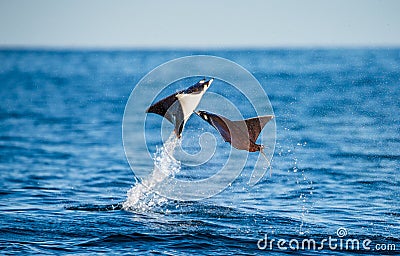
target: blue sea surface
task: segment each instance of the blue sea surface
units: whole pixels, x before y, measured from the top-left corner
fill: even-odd
[[[215,255],[255,255],[263,253],[280,254],[294,253],[289,246],[289,240],[314,239],[321,249],[298,248],[294,252],[304,255],[373,254],[399,254],[400,248],[400,49],[300,49],[185,51],[159,50],[105,51],[20,50],[2,49],[0,56],[0,254],[104,254]],[[187,202],[168,200],[154,206],[148,205],[144,209],[124,210],[122,204],[127,200],[127,191],[138,183],[125,157],[121,129],[125,105],[132,90],[142,77],[159,65],[175,58],[199,54],[213,55],[229,59],[244,67],[256,77],[269,96],[276,118],[276,146],[272,164],[272,176],[266,175],[257,185],[250,187],[240,180],[218,195],[204,200]],[[351,239],[360,241],[360,250],[348,250],[339,244],[341,240]],[[337,240],[335,249],[322,240],[331,238]],[[278,239],[285,239],[286,250],[278,246]],[[368,251],[361,244],[365,239],[371,240]],[[183,140],[195,140],[187,132]]]

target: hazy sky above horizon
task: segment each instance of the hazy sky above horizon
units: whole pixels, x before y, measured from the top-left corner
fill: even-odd
[[[195,1],[168,1],[90,0],[34,0],[0,0],[0,46],[45,47],[97,47],[108,48],[131,47],[193,48],[254,47],[282,47],[393,46],[400,46],[400,0],[320,0],[214,1],[209,0]]]

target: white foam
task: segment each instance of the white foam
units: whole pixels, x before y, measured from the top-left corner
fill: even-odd
[[[173,156],[174,151],[181,141],[181,140],[176,137],[174,133],[173,132],[161,148],[157,148],[156,152],[154,155],[154,167],[152,173],[146,178],[127,191],[127,200],[123,204],[123,209],[131,211],[147,211],[156,206],[161,206],[167,202],[166,198],[154,192],[154,188],[161,184],[167,177],[172,177],[180,171],[180,162],[176,160]]]

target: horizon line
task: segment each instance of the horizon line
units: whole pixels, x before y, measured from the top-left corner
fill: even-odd
[[[396,49],[400,48],[400,44],[378,44],[374,45],[360,44],[361,45],[351,44],[325,45],[279,45],[251,46],[253,45],[245,46],[139,46],[141,45],[133,46],[121,46],[112,45],[114,46],[84,45],[22,45],[18,44],[14,45],[0,45],[0,50],[31,50],[70,51],[78,50],[97,51],[128,51],[132,50],[151,51],[217,51],[244,50],[268,50],[291,49],[307,50],[308,49],[360,49]]]

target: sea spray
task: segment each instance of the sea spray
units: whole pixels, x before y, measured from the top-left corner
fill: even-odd
[[[152,173],[141,181],[138,181],[136,185],[127,191],[127,199],[123,204],[123,209],[134,211],[147,211],[156,206],[160,206],[167,202],[167,199],[156,192],[158,186],[162,184],[165,179],[173,177],[179,172],[181,166],[180,161],[176,160],[173,155],[176,147],[181,143],[181,140],[176,137],[174,133],[172,133],[162,147],[157,147],[156,152],[154,155],[154,167]]]

